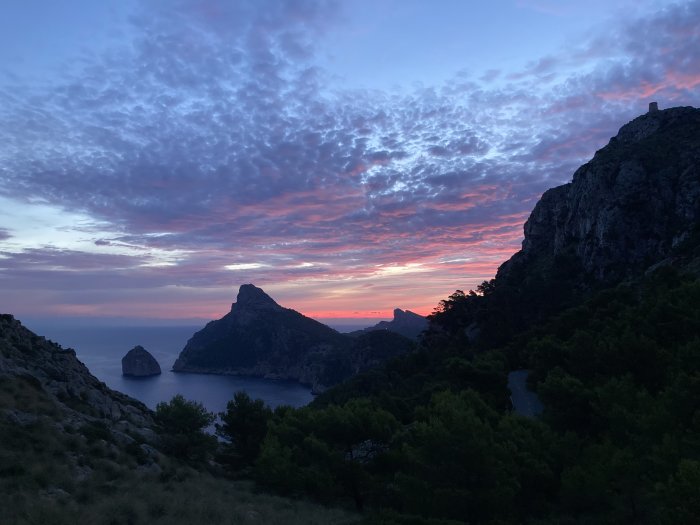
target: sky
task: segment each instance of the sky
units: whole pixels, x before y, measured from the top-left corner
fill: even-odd
[[[228,311],[241,284],[255,283],[283,305],[319,319],[388,318],[396,307],[427,314],[456,289],[468,290],[493,277],[499,265],[520,248],[524,222],[544,190],[570,181],[574,171],[654,100],[661,108],[700,104],[700,1],[554,0],[147,0],[1,0],[0,5],[0,310],[22,318],[183,321],[216,319]]]

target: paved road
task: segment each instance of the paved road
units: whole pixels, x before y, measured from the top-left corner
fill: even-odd
[[[519,414],[528,417],[535,417],[542,412],[543,407],[537,395],[527,388],[526,381],[530,370],[518,370],[508,373],[508,386],[511,392],[511,397],[514,411]]]

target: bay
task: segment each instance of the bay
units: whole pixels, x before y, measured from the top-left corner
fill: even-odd
[[[205,374],[175,373],[171,371],[172,366],[187,341],[202,326],[78,326],[47,324],[31,324],[28,328],[66,348],[74,348],[77,356],[88,368],[93,375],[113,389],[124,393],[141,401],[153,410],[159,402],[168,401],[176,394],[181,394],[187,399],[202,403],[209,411],[222,412],[236,391],[245,391],[253,399],[262,399],[273,408],[280,405],[302,406],[308,404],[313,398],[310,389],[295,382]],[[140,344],[155,357],[161,366],[162,375],[145,378],[131,378],[122,376],[121,359],[131,348]]]

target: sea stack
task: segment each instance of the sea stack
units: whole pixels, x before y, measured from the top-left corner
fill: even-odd
[[[161,369],[159,364],[155,358],[147,351],[143,347],[139,345],[130,350],[122,359],[122,372],[124,376],[139,377],[146,377],[161,374]]]

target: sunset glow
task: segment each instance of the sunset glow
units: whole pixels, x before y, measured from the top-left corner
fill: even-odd
[[[22,317],[64,317],[207,320],[226,314],[241,284],[255,283],[283,305],[322,319],[389,318],[395,307],[428,314],[455,289],[467,290],[494,276],[498,266],[520,248],[524,222],[544,190],[563,183],[630,119],[644,112],[652,99],[662,107],[700,104],[700,2],[692,1],[555,2],[522,0],[491,3],[398,1],[268,1],[180,0],[151,2],[81,1],[37,11],[30,3],[11,0],[0,6],[0,56],[5,72],[0,79],[0,310]]]

